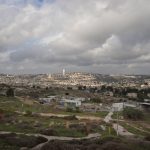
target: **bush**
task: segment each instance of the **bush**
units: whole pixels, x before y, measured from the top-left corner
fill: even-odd
[[[58,134],[56,130],[50,128],[48,129],[44,129],[40,131],[40,133],[48,136],[57,136]]]
[[[113,136],[104,136],[102,137],[101,137],[99,142],[100,144],[104,144],[111,141],[119,143],[121,142],[121,139],[119,137]]]
[[[60,141],[54,140],[56,141],[51,141],[43,146],[42,145],[41,150],[77,150],[77,147],[73,145]]]
[[[66,112],[73,112],[73,109],[69,107],[67,107],[66,110]]]
[[[86,133],[87,129],[86,131],[86,125],[82,124],[75,123],[71,124],[69,126],[70,129],[73,129],[80,132],[85,133]]]
[[[150,134],[146,136],[145,137],[144,139],[148,141],[150,141]]]
[[[9,88],[6,92],[7,97],[14,97],[14,89],[10,88]]]
[[[28,109],[25,113],[25,116],[32,116],[32,112],[29,110]]]
[[[71,115],[69,116],[64,116],[63,119],[68,120],[78,120],[78,119],[75,115]]]
[[[76,113],[80,113],[81,112],[79,107],[76,107],[75,111]]]
[[[12,134],[0,134],[0,142],[2,139],[6,141],[7,143],[8,144],[21,147],[30,147],[30,148],[35,146],[41,143],[43,143],[49,141],[45,138],[40,136],[37,137],[33,136],[22,135],[24,134],[18,135],[14,133],[10,133]]]
[[[4,110],[0,108],[0,114],[4,113]]]
[[[101,103],[103,101],[99,98],[94,98],[90,100],[94,103]]]
[[[110,141],[108,142],[103,145],[102,144],[102,149],[105,150],[132,150],[128,148],[127,144],[122,143],[118,143]]]
[[[124,108],[123,113],[124,118],[135,120],[139,120],[143,118],[143,112],[137,109],[129,107],[125,107],[127,108]]]

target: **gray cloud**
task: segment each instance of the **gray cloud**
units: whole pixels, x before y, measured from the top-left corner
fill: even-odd
[[[40,6],[36,1],[27,1],[21,2],[16,0],[14,3],[10,0],[4,1],[0,0],[0,62],[1,62],[0,66],[8,66],[0,70],[4,72],[16,72],[20,73],[25,72],[48,72],[55,71],[59,68],[64,67],[69,69],[67,70],[78,70],[99,72],[108,73],[114,72],[119,73],[148,73],[148,65],[150,62],[150,22],[149,18],[150,14],[150,2],[146,0],[98,0],[63,0],[43,1]]]

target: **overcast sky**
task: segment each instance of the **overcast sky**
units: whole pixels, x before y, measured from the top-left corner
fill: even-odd
[[[94,72],[106,74],[118,74],[122,73],[131,74],[150,74],[150,0],[0,0],[0,73],[47,73],[60,72],[64,67],[68,71],[81,71]]]

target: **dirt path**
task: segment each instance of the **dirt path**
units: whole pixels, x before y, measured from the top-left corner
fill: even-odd
[[[40,136],[46,138],[48,141],[44,143],[42,143],[38,145],[31,149],[32,150],[40,150],[41,147],[48,142],[52,140],[58,140],[67,141],[76,140],[91,139],[95,138],[95,139],[100,137],[101,135],[99,133],[95,133],[93,134],[89,134],[88,136],[80,138],[67,137],[53,136],[48,136],[41,134],[26,134],[24,135],[32,136],[36,136],[36,137]],[[13,132],[10,132],[0,131],[0,134],[8,134]],[[24,133],[14,132],[15,133],[19,135],[19,134],[23,134]]]
[[[78,116],[77,114],[76,118],[80,120],[84,119],[89,120],[93,120],[91,121],[95,120],[98,121],[103,120],[99,117],[91,116],[85,116],[87,115],[83,116]],[[48,113],[40,113],[41,116],[45,116],[50,117],[54,116],[57,117],[66,117],[71,115],[58,114]]]
[[[105,122],[108,123],[112,120],[111,115],[112,117],[113,113],[111,110],[104,119]]]
[[[80,138],[64,137],[50,136],[42,136],[48,139],[49,140],[45,143],[42,143],[38,145],[31,149],[32,150],[40,150],[41,147],[47,143],[52,140],[59,140],[66,141],[77,140],[90,139],[95,138],[95,139],[100,137],[100,134],[98,133],[94,133],[96,134],[89,134],[88,136]]]

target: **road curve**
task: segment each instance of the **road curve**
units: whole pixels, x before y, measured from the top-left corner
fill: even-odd
[[[96,139],[100,137],[101,135],[98,133],[94,133],[92,134],[87,135],[89,136],[79,138],[67,137],[53,136],[48,136],[41,134],[26,134],[24,135],[32,136],[36,136],[36,137],[40,136],[46,138],[48,141],[44,143],[42,143],[38,145],[31,149],[32,150],[40,150],[41,147],[48,142],[52,140],[58,140],[67,141],[76,140],[91,139]],[[4,131],[0,131],[0,134],[4,134],[15,133],[19,135],[19,134],[23,134],[25,133],[15,132],[10,132]]]

